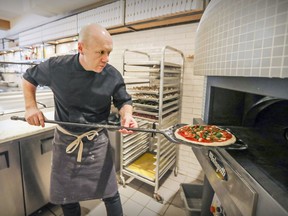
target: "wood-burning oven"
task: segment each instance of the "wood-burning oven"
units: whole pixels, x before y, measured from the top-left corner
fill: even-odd
[[[267,215],[288,216],[288,142],[287,138],[288,118],[288,79],[264,78],[226,77],[207,77],[205,110],[204,115],[204,123],[219,125],[229,129],[239,139],[249,146],[246,150],[225,150],[225,148],[192,148],[203,169],[205,176],[205,181],[202,212],[203,215],[209,215],[209,207],[211,203],[214,192],[218,197],[223,207],[224,212],[230,216]],[[219,178],[218,172],[220,168],[225,175],[225,178]],[[198,121],[195,119],[195,123],[202,123]]]
[[[287,139],[288,115],[288,1],[258,0],[254,1],[248,0],[211,0],[200,21],[195,42],[195,51],[194,74],[205,76],[206,88],[204,92],[205,104],[203,111],[203,123],[220,125],[229,129],[239,139],[249,147],[245,150],[238,151],[221,148],[192,148],[201,165],[205,174],[203,200],[202,215],[209,215],[209,208],[214,191],[218,197],[225,211],[228,216],[271,215],[288,216],[288,143]]]

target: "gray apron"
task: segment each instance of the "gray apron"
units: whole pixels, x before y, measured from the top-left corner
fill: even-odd
[[[74,151],[70,151],[67,154],[67,146],[75,140],[75,136],[70,136],[58,130],[60,129],[55,129],[52,154],[51,184],[50,185],[50,197],[51,203],[58,204],[63,204],[76,202],[93,199],[105,198],[114,196],[118,190],[115,170],[112,155],[112,148],[108,136],[107,130],[103,130],[96,136],[82,138],[83,146],[81,162],[77,162],[77,158],[79,159],[78,151],[81,146],[78,146]]]

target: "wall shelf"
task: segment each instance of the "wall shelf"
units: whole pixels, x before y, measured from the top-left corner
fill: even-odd
[[[167,15],[159,17],[142,20],[137,21],[133,22],[125,23],[125,25],[112,28],[108,28],[108,30],[111,35],[116,34],[131,32],[137,31],[154,28],[166,26],[169,26],[181,24],[193,22],[199,22],[202,16],[204,11],[202,10],[191,10],[193,11],[179,12],[178,13],[171,15]]]

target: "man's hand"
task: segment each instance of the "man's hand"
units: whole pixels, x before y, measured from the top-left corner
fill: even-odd
[[[121,118],[121,126],[133,128],[137,128],[138,126],[137,122],[136,121],[133,117],[132,114],[128,113],[126,115]],[[124,134],[132,134],[133,132],[133,131],[125,129],[122,129],[118,131]]]
[[[40,126],[45,127],[45,121],[44,123],[45,117],[42,112],[43,111],[41,111],[37,108],[29,108],[31,109],[26,109],[25,116],[26,121],[31,125]]]
[[[138,125],[135,119],[133,118],[132,113],[132,106],[130,105],[124,105],[119,111],[119,113],[121,117],[121,126],[133,128],[137,128],[138,126]],[[132,134],[133,132],[133,131],[125,129],[120,129],[119,132],[125,134]]]

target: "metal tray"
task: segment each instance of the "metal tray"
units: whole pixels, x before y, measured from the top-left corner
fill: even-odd
[[[149,98],[141,97],[140,95],[140,97],[136,95],[133,95],[133,98],[131,99],[136,100],[143,100],[150,101],[159,102],[159,98]],[[180,97],[179,96],[179,94],[177,93],[175,94],[167,97],[163,97],[163,102],[169,100],[176,98]]]
[[[127,65],[134,66],[138,66],[155,67],[160,67],[161,63],[161,61],[132,61],[130,62],[128,61],[124,64]],[[181,68],[181,65],[179,64],[168,62],[164,62],[164,66],[167,67],[174,67]]]

